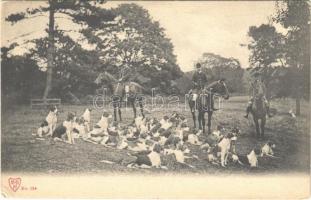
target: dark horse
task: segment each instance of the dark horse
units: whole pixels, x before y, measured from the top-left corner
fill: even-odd
[[[254,97],[254,98],[252,106],[251,113],[252,114],[256,129],[256,135],[259,139],[259,137],[264,138],[264,132],[266,120],[267,109],[262,95],[258,95]],[[259,122],[261,122],[260,124],[259,126]]]
[[[114,110],[114,121],[117,121],[117,111],[118,109],[119,117],[120,121],[122,121],[121,113],[121,109],[123,100],[125,100],[126,104],[126,106],[128,106],[132,107],[134,115],[134,118],[136,118],[136,102],[138,102],[140,108],[141,114],[144,118],[143,105],[143,98],[142,93],[144,89],[144,88],[137,83],[133,82],[126,82],[122,83],[118,83],[113,85],[113,88],[112,103]]]
[[[196,128],[196,120],[195,111],[198,110],[198,117],[199,129],[203,131],[204,134],[205,132],[205,112],[209,113],[208,114],[208,134],[212,133],[211,132],[211,123],[212,115],[214,110],[213,109],[214,100],[213,99],[215,95],[219,95],[225,99],[229,99],[229,93],[226,85],[223,79],[218,81],[215,81],[207,86],[205,88],[198,92],[198,97],[197,95],[196,99],[194,94],[189,95],[188,100],[189,105],[192,115],[194,123],[194,128]]]
[[[143,100],[142,91],[143,93],[144,89],[142,86],[137,83],[133,82],[121,82],[117,80],[114,76],[107,72],[106,72],[99,74],[99,75],[95,81],[96,84],[103,84],[103,82],[109,87],[111,95],[112,104],[114,111],[114,121],[117,121],[117,113],[118,111],[120,121],[122,121],[121,112],[122,103],[125,102],[126,106],[130,106],[133,108],[134,118],[136,118],[136,102],[138,102],[142,116],[144,117],[143,108]]]

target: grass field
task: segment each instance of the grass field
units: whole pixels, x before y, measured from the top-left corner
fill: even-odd
[[[31,134],[36,131],[41,121],[47,116],[47,110],[31,110],[30,107],[22,106],[17,106],[2,113],[1,156],[2,172],[26,172],[47,173],[51,174],[56,173],[75,173],[79,172],[88,173],[102,173],[106,172],[119,173],[126,173],[130,172],[137,173],[204,173],[219,174],[242,173],[273,173],[296,172],[309,173],[309,143],[310,139],[309,118],[309,105],[306,101],[302,103],[302,115],[294,119],[287,113],[290,108],[294,108],[294,102],[288,99],[271,102],[272,107],[278,111],[275,116],[267,120],[266,131],[266,138],[274,140],[276,144],[275,154],[280,158],[260,158],[259,162],[260,168],[257,170],[251,170],[246,167],[234,165],[230,165],[226,168],[219,167],[211,164],[202,158],[206,155],[200,151],[197,147],[191,146],[190,148],[200,159],[186,160],[196,167],[194,169],[181,166],[176,163],[171,163],[169,157],[163,158],[163,163],[168,166],[168,170],[160,169],[136,169],[128,168],[120,164],[108,164],[99,162],[102,160],[108,160],[117,162],[124,158],[128,157],[127,150],[122,150],[107,148],[101,145],[97,145],[79,140],[75,145],[71,145],[60,142],[52,143],[47,139],[43,141],[36,140]],[[266,141],[258,141],[251,135],[255,133],[251,116],[248,120],[243,117],[245,108],[247,101],[247,97],[233,97],[223,104],[223,109],[214,113],[212,122],[214,127],[219,123],[225,124],[227,127],[238,126],[242,132],[237,142],[237,152],[244,155],[250,152],[255,145],[261,145]],[[87,106],[79,106],[63,105],[58,119],[59,123],[63,121],[68,111],[76,111],[79,116]],[[147,114],[159,118],[163,117],[163,115],[171,113],[178,108],[163,108]],[[123,113],[124,123],[129,123],[132,119],[132,113],[130,109]],[[93,110],[92,115],[93,123],[97,122],[103,110]],[[180,111],[187,116],[191,127],[192,123],[190,112],[184,110],[184,104],[180,104]]]

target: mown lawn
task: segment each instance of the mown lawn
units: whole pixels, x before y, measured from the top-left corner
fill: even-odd
[[[309,105],[306,101],[302,103],[302,116],[293,119],[288,113],[289,109],[295,105],[293,100],[286,99],[274,101],[270,104],[278,111],[273,118],[268,119],[266,127],[266,138],[272,140],[276,143],[276,147],[275,154],[280,158],[261,158],[259,161],[260,168],[256,170],[251,170],[246,167],[231,165],[225,168],[210,164],[203,158],[207,155],[194,146],[190,146],[192,153],[198,156],[200,160],[194,159],[186,160],[196,167],[194,169],[171,162],[170,157],[163,157],[163,164],[167,166],[169,170],[161,169],[134,169],[118,164],[119,161],[128,157],[128,150],[120,150],[106,147],[78,140],[75,146],[60,142],[53,143],[48,139],[43,141],[37,140],[30,134],[35,133],[41,121],[47,116],[47,110],[31,110],[30,107],[22,106],[17,106],[11,109],[5,110],[2,114],[1,158],[2,172],[23,172],[46,173],[50,174],[57,173],[76,173],[78,172],[91,173],[140,173],[208,173],[215,174],[246,173],[279,173],[296,172],[309,173],[309,143],[310,139],[309,118]],[[244,155],[250,152],[255,146],[264,144],[266,141],[258,141],[252,136],[254,129],[252,118],[247,119],[243,118],[245,108],[247,101],[247,97],[233,97],[228,101],[224,102],[223,109],[214,113],[212,122],[214,127],[220,123],[224,124],[227,128],[235,126],[239,127],[242,133],[237,142],[237,152]],[[192,126],[192,119],[189,110],[185,110],[185,106],[181,103],[178,110],[176,107],[169,107],[162,108],[147,114],[161,119],[165,114],[169,114],[176,110],[187,116],[190,125]],[[87,106],[62,105],[58,120],[60,124],[64,120],[68,111],[75,111],[79,116]],[[123,123],[131,123],[133,112],[129,109],[123,112]],[[92,115],[93,123],[97,122],[103,110],[93,110]],[[116,162],[115,164],[100,163],[101,159]]]

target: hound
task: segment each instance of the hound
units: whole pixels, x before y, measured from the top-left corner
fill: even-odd
[[[78,134],[78,136],[83,138],[86,139],[87,137],[86,127],[84,119],[81,117],[82,118],[77,118],[73,124],[73,132]]]
[[[73,128],[73,126],[74,114],[70,113],[68,113],[67,119],[61,124],[63,125],[58,126],[53,132],[52,137],[54,140],[55,141],[63,141],[62,139],[65,134],[67,135],[68,143],[73,144],[74,144],[74,139],[72,134]]]
[[[166,116],[164,116],[163,119],[160,120],[161,128],[164,128],[162,129],[167,130],[173,126],[172,120]]]
[[[106,112],[104,112],[99,121],[94,127],[92,131],[88,132],[88,133],[87,137],[89,138],[93,136],[96,136],[102,133],[103,131],[104,133],[104,135],[108,135],[108,134],[109,120],[110,119],[112,118],[112,115],[111,115]]]
[[[217,139],[219,141],[223,138],[223,134],[221,133],[225,130],[224,129],[222,126],[218,125],[217,124],[217,129],[212,132],[212,133]]]
[[[54,130],[55,130],[57,123],[57,111],[58,111],[56,106],[52,106],[49,108],[49,112],[46,118],[47,119],[45,119],[48,124],[49,128],[49,132],[47,136],[52,135]]]
[[[135,160],[134,160],[127,164],[127,167],[132,167],[133,165],[137,165],[141,167],[146,167],[148,168],[153,167],[160,168],[161,166],[161,161],[160,154],[163,150],[161,146],[159,144],[155,144],[151,152],[147,152],[139,153],[135,155],[132,155],[136,157]]]
[[[91,117],[91,113],[92,109],[86,108],[82,116],[83,121],[84,119],[84,124],[86,128],[86,132],[90,132],[90,127]]]
[[[43,135],[47,135],[49,132],[49,126],[47,121],[43,121],[37,131],[37,134],[33,134],[33,135],[37,135],[39,137],[43,137]]]
[[[188,142],[194,145],[201,145],[202,143],[203,142],[199,141],[199,139],[197,135],[193,134],[189,134],[188,137]]]
[[[270,157],[274,157],[274,153],[273,149],[274,149],[276,145],[272,142],[270,141],[268,141],[261,149],[261,157],[265,156],[265,155]]]
[[[242,165],[248,165],[253,168],[257,168],[258,166],[258,156],[259,156],[261,152],[260,149],[256,148],[252,150],[248,155],[244,156],[233,154],[232,157],[233,161],[236,162],[237,162]]]
[[[224,167],[228,164],[227,163],[229,153],[231,146],[231,139],[234,137],[232,133],[228,133],[218,144],[219,149],[220,147],[221,161],[221,166]]]

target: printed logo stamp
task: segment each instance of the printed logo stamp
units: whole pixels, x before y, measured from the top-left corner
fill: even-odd
[[[14,178],[10,177],[8,180],[10,188],[15,192],[18,190],[21,184],[21,179],[20,177]]]

